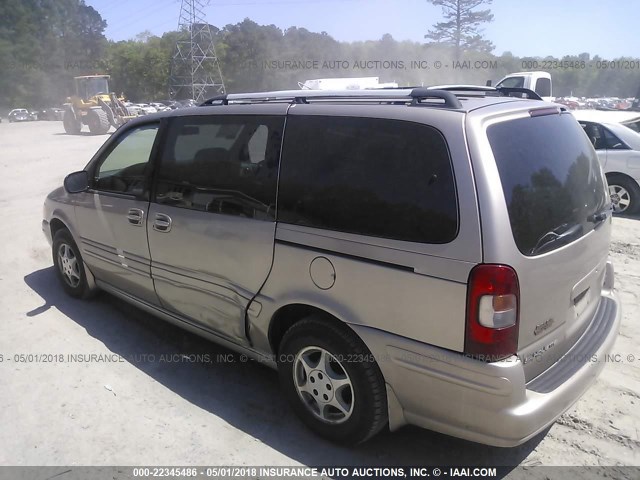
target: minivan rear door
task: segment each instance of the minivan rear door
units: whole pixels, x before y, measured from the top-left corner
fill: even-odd
[[[609,246],[611,225],[610,206],[600,165],[592,145],[577,121],[568,113],[561,113],[558,108],[537,107],[533,102],[526,111],[488,119],[483,123],[489,149],[483,149],[483,163],[479,163],[479,150],[474,156],[474,164],[479,182],[485,183],[484,188],[479,188],[483,229],[485,263],[508,264],[516,270],[520,287],[518,352],[525,366],[526,378],[530,379],[543,371],[570,349],[585,331],[594,317],[600,300]],[[490,151],[496,162],[488,161]],[[480,140],[476,146],[483,148]]]

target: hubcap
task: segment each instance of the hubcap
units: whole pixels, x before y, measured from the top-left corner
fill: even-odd
[[[76,288],[79,284],[81,279],[79,265],[75,252],[68,244],[62,243],[58,250],[58,267],[66,283],[73,288]]]
[[[630,194],[624,187],[617,185],[610,185],[609,190],[614,212],[619,213],[623,212],[627,210],[631,202]]]
[[[323,348],[314,346],[305,348],[298,353],[295,358],[293,368],[294,385],[303,403],[314,416],[327,423],[336,424],[342,423],[348,420],[352,414],[355,402],[352,383],[346,371],[336,357]]]

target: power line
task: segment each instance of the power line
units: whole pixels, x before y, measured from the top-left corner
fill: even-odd
[[[148,12],[150,9],[157,10],[160,8],[165,7],[172,3],[175,3],[179,0],[170,0],[163,2],[158,3],[152,2],[151,6],[147,6],[126,15],[129,17],[135,16],[144,12]],[[123,23],[117,24],[115,28],[110,30],[110,35],[123,29],[133,25],[138,22],[147,20],[147,17],[143,16],[139,16],[141,17],[131,19]]]

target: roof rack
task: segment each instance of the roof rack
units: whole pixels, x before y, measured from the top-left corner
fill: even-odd
[[[526,95],[527,99],[540,100],[544,100],[534,91],[526,88],[516,87],[495,87],[471,85],[441,85],[443,86],[427,87],[445,91],[454,92],[486,93],[494,93],[501,96],[510,96],[517,93]]]
[[[468,85],[445,85],[447,86],[377,89],[347,90],[291,90],[255,93],[227,94],[216,96],[204,101],[200,106],[227,105],[231,102],[236,104],[259,103],[282,103],[305,104],[317,101],[376,101],[408,104],[414,106],[423,105],[433,107],[442,107],[452,109],[463,109],[462,105],[456,93],[460,94],[478,92],[509,96],[515,93],[525,94],[530,99],[543,100],[536,93],[528,89],[521,88],[491,87]]]
[[[527,95],[527,99],[540,100],[544,100],[541,96],[534,91],[530,89],[518,87],[495,87],[496,90],[502,93],[506,96],[510,96],[514,93],[519,93]]]
[[[226,93],[222,95],[220,95],[210,98],[206,100],[202,103],[197,106],[202,106],[213,105],[218,102],[223,105],[228,105],[228,101]]]
[[[407,103],[413,105],[420,105],[439,106],[452,109],[461,109],[462,105],[458,99],[453,93],[436,89],[418,88],[386,89],[340,90],[333,91],[327,90],[296,90],[238,94],[230,94],[220,95],[206,100],[199,106],[226,105],[233,103],[252,103],[281,102],[303,104],[318,101],[382,101]],[[424,103],[429,100],[440,100],[441,102]]]

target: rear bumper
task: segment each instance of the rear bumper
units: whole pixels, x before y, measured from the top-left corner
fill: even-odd
[[[405,422],[468,440],[496,446],[509,447],[522,444],[549,426],[579,399],[596,378],[605,365],[605,357],[611,352],[619,330],[621,314],[619,301],[613,291],[604,291],[597,311],[592,322],[580,339],[562,359],[527,384],[522,362],[515,356],[500,362],[487,363],[472,359],[460,354],[366,327],[352,325],[377,359],[387,384],[390,428],[395,430]]]

